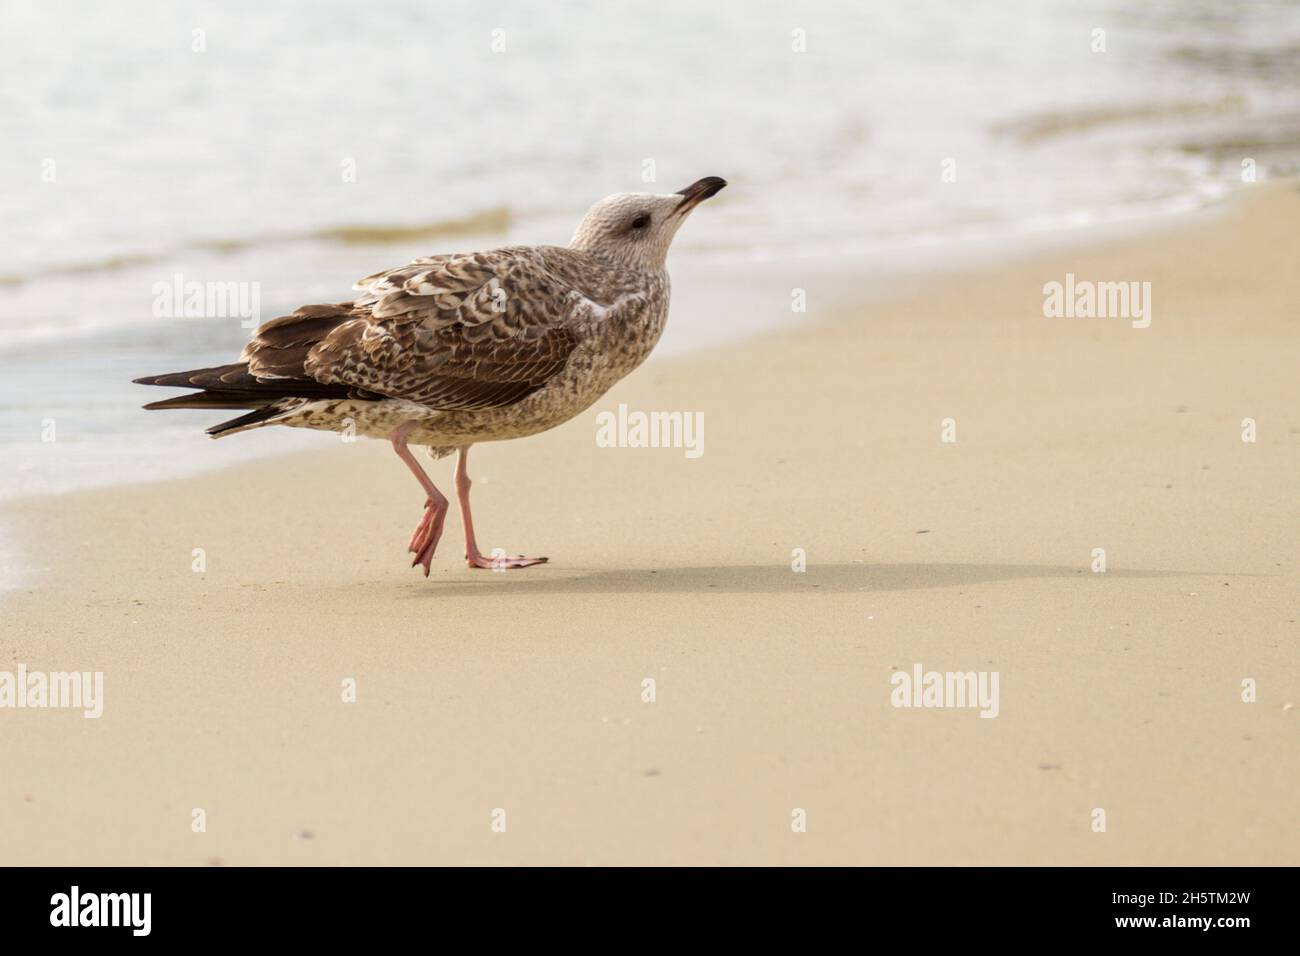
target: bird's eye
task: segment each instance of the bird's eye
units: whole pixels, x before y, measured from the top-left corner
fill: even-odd
[[[632,229],[638,230],[643,229],[649,225],[651,218],[650,213],[642,213],[635,217],[630,224]]]

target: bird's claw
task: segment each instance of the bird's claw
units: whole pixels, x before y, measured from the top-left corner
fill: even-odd
[[[446,503],[437,504],[430,499],[426,503],[426,510],[419,525],[413,534],[408,545],[408,551],[415,554],[411,567],[423,565],[425,578],[429,576],[431,569],[431,563],[438,543],[441,537],[448,508]]]
[[[547,563],[548,557],[529,557],[521,555],[501,555],[485,556],[481,554],[466,554],[467,565],[471,569],[484,569],[496,571],[524,568]]]

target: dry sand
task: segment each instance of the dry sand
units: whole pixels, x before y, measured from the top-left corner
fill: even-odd
[[[864,307],[851,275],[839,279],[837,309],[818,285],[807,321],[735,348],[649,364],[578,420],[537,439],[475,449],[476,514],[484,544],[550,555],[551,566],[501,574],[466,570],[454,514],[430,580],[407,568],[401,550],[423,504],[417,487],[383,443],[360,442],[179,481],[24,502],[6,514],[39,574],[32,587],[4,598],[0,669],[103,670],[106,700],[101,720],[55,711],[0,711],[0,861],[11,864],[539,863],[1300,864],[1300,696],[1300,508],[1300,280],[1294,244],[1300,197],[1291,183],[1259,188],[1217,213],[1167,221],[1149,234],[892,283],[888,298]],[[690,461],[678,450],[596,449],[594,412],[617,406],[704,411],[706,454]],[[1043,319],[1042,285],[1066,276],[1153,283],[1153,325],[1137,331],[1124,319]],[[1001,714],[891,707],[891,668],[998,671]],[[807,549],[807,573],[791,572],[791,549]],[[1242,418],[1258,421],[1258,442],[1241,441]],[[939,441],[943,418],[956,420],[957,443]],[[191,549],[206,549],[207,573],[191,571]],[[806,809],[807,833],[791,832],[792,809]],[[1242,679],[1257,681],[1258,702],[1241,702]],[[357,680],[358,702],[341,702],[343,679]],[[1109,570],[1092,573],[1093,548],[1105,548]],[[206,810],[207,832],[191,832],[192,809]],[[507,832],[491,831],[493,808],[506,809]],[[641,702],[643,679],[656,680],[657,702]],[[1106,810],[1107,832],[1092,832],[1092,809]]]

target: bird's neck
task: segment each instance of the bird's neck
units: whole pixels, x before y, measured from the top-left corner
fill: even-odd
[[[568,248],[582,252],[616,267],[631,269],[653,275],[666,275],[666,263],[646,254],[649,250],[630,249],[623,247],[612,248],[607,244],[596,242],[586,242],[581,235],[576,235]]]

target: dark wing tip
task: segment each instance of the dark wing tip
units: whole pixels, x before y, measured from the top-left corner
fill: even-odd
[[[200,386],[191,381],[191,376],[210,370],[196,370],[184,372],[170,373],[146,376],[131,380],[135,384],[154,386],[183,387],[195,388]]]
[[[243,427],[261,422],[280,414],[281,410],[271,405],[220,423],[207,429],[206,434],[213,438],[218,438],[229,432]]]

